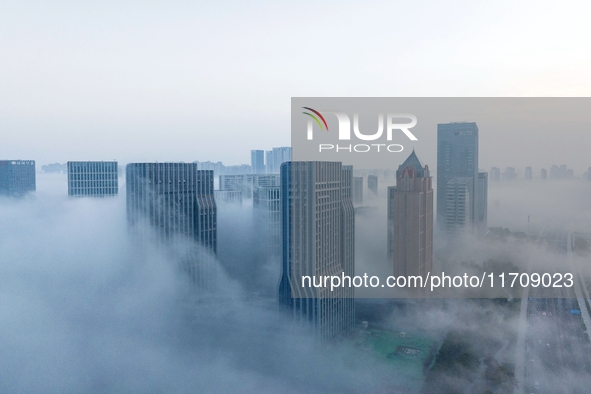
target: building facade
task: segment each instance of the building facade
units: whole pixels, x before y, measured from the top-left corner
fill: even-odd
[[[475,122],[451,122],[453,123],[438,124],[437,179],[437,222],[439,227],[449,229],[448,222],[455,222],[461,219],[450,217],[446,216],[457,211],[447,209],[448,199],[447,186],[452,179],[458,177],[464,178],[469,177],[473,179],[470,185],[468,203],[468,215],[474,226],[475,210],[474,197],[476,193],[476,183],[478,176],[478,143],[479,131]]]
[[[446,186],[446,216],[445,229],[448,233],[453,235],[463,233],[468,233],[472,231],[473,227],[472,207],[475,205],[472,200],[473,192],[473,177],[457,177],[450,180]]]
[[[353,203],[357,205],[363,203],[363,177],[354,177],[353,180]]]
[[[216,205],[223,204],[231,204],[242,205],[242,192],[240,191],[214,190],[214,194]]]
[[[329,287],[303,286],[302,276],[310,276],[316,278],[327,275],[354,276],[354,213],[351,198],[352,166],[342,166],[340,162],[287,162],[281,166],[281,218],[282,240],[282,275],[279,288],[279,301],[296,320],[310,323],[318,336],[324,340],[351,333],[355,322],[353,286],[342,286],[331,292]]]
[[[238,174],[236,175],[219,175],[219,188],[223,191],[238,191],[242,192],[242,197],[245,199],[253,199],[253,192],[256,187],[264,187],[279,186],[280,179],[279,174]]]
[[[280,186],[272,186],[270,187],[256,187],[254,191],[253,200],[253,205],[255,217],[255,223],[258,229],[261,233],[262,241],[265,245],[266,250],[270,256],[277,257],[281,255],[281,221],[280,198]]]
[[[388,187],[388,256],[393,268],[394,276],[421,275],[424,279],[428,272],[432,272],[433,262],[433,219],[434,197],[431,178],[428,166],[423,166],[413,150],[411,154],[399,168],[396,173],[397,182],[395,187]]]
[[[12,197],[20,197],[30,192],[35,192],[36,187],[35,160],[0,160],[0,195]]]
[[[115,161],[110,162],[86,161],[67,161],[68,183],[68,196],[81,197],[87,196],[98,197],[114,196],[118,194],[118,163]]]
[[[193,241],[196,246],[195,250],[183,258],[182,265],[196,281],[203,284],[210,280],[211,266],[205,263],[208,255],[215,254],[217,250],[217,209],[214,196],[213,183],[213,170],[198,170],[196,163],[131,163],[126,166],[127,215],[129,227],[142,235],[148,227],[151,234],[150,239],[160,245],[169,245],[177,238]]]
[[[485,233],[487,229],[488,196],[488,173],[484,171],[479,171],[477,181],[475,209],[476,213],[476,226],[480,233]]]

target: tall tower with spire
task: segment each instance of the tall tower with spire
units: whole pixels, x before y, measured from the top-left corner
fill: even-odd
[[[432,270],[433,262],[433,198],[432,179],[427,165],[423,166],[414,150],[396,172],[397,183],[395,187],[388,187],[388,259],[392,262],[394,275],[419,275],[424,278]]]

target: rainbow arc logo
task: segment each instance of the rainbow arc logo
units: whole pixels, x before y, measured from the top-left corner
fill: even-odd
[[[320,112],[309,107],[301,107],[306,110],[311,111],[310,112],[301,112],[304,114],[311,117],[313,119],[314,119],[319,126],[322,131],[324,129],[323,125],[323,123],[326,128],[326,131],[328,131],[328,127],[327,123],[325,119]],[[313,111],[313,115],[312,113],[309,113]],[[321,122],[320,120],[322,120],[322,124]]]

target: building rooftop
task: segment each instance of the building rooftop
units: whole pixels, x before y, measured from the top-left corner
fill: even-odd
[[[417,178],[421,177],[429,176],[428,167],[426,172],[425,168],[418,157],[413,149],[412,153],[408,157],[398,168],[396,174],[397,178],[402,177],[403,170],[409,167],[413,167],[416,171],[414,175]]]

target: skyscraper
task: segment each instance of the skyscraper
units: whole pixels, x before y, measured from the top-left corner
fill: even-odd
[[[447,207],[448,203],[448,184],[453,178],[460,177],[464,178],[471,177],[473,182],[469,182],[468,197],[468,214],[472,225],[474,225],[475,211],[475,198],[478,175],[478,139],[479,131],[475,122],[453,122],[444,124],[438,124],[437,182],[437,221],[440,228],[449,228],[448,222],[455,222],[460,219],[445,217],[451,214],[455,214],[456,210],[448,211]]]
[[[36,190],[35,160],[0,160],[0,195],[15,197],[19,197],[24,195],[29,192]]]
[[[370,190],[373,194],[375,196],[379,195],[378,194],[378,177],[375,175],[368,175],[368,190]]]
[[[487,228],[487,221],[488,199],[488,176],[487,172],[483,171],[479,171],[478,176],[476,192],[476,199],[475,203],[476,207],[476,226],[478,230],[482,233],[486,232]]]
[[[351,196],[352,166],[342,166],[340,162],[287,162],[281,166],[281,213],[283,269],[279,290],[279,301],[293,316],[296,320],[310,322],[319,337],[323,340],[350,333],[354,326],[354,312],[353,287],[344,286],[333,289],[309,286],[303,287],[302,276],[318,277],[327,275],[354,276],[354,214]]]
[[[73,162],[67,162],[68,182],[68,195],[79,197],[88,196],[97,197],[114,196],[118,194],[118,165],[116,161],[108,162],[84,161],[75,161]]]
[[[397,182],[395,187],[388,187],[388,255],[393,267],[394,276],[405,275],[419,275],[425,278],[428,272],[432,271],[433,259],[433,198],[432,179],[427,165],[423,166],[413,150],[411,154],[399,168],[396,173]]]
[[[217,209],[214,197],[213,182],[213,170],[198,170],[197,163],[130,163],[126,168],[127,216],[130,227],[139,231],[139,227],[143,222],[152,229],[158,244],[168,244],[176,237],[192,240],[198,245],[197,250],[183,259],[183,266],[197,282],[204,283],[209,281],[208,275],[211,268],[204,263],[207,259],[205,251],[215,254],[217,249]]]
[[[354,177],[353,180],[353,203],[356,204],[362,204],[363,202],[363,177]]]
[[[264,152],[263,150],[251,150],[251,169],[253,174],[265,174]]]

